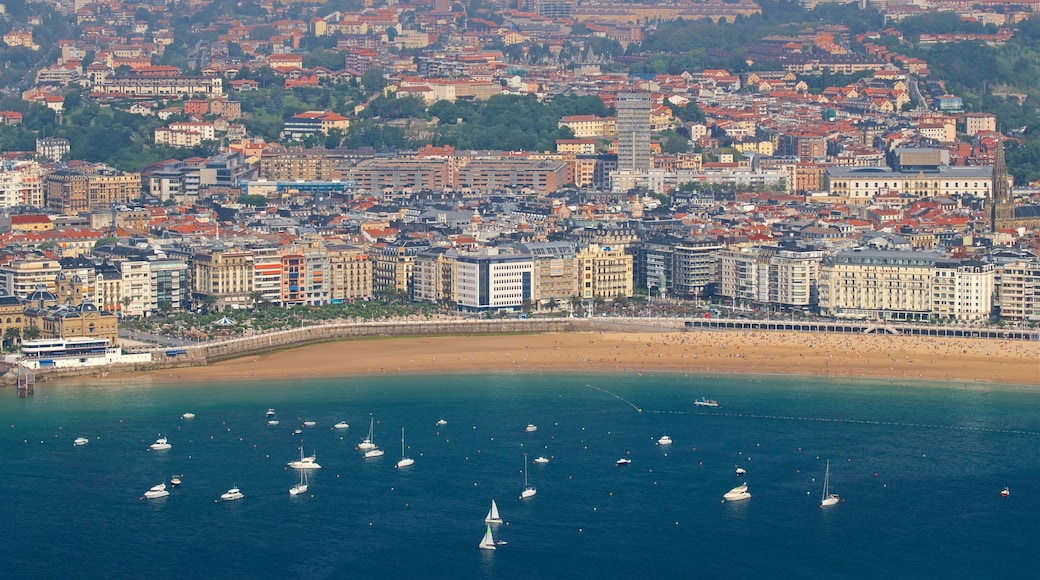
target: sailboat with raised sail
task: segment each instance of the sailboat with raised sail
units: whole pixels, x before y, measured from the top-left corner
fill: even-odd
[[[837,494],[829,493],[829,460],[827,460],[821,501],[820,508],[837,504],[839,501],[839,495]]]
[[[405,456],[405,436],[404,429],[402,426],[402,456],[401,460],[397,462],[397,467],[400,468],[412,465],[414,464],[414,459]]]
[[[525,452],[524,457],[524,466],[525,486],[520,496],[521,499],[524,499],[532,497],[536,495],[537,491],[534,487],[529,485],[528,480],[527,455]]]
[[[484,521],[489,524],[498,524],[502,523],[497,504],[493,498],[491,502],[491,507]]]
[[[486,531],[479,545],[479,549],[492,550],[496,550],[496,544],[489,524],[486,528]]]
[[[359,450],[366,451],[374,449],[376,447],[373,441],[374,417],[372,417],[370,423],[370,429],[366,438],[357,446]]]

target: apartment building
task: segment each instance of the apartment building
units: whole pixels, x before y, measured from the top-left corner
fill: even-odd
[[[941,260],[936,262],[932,283],[932,295],[933,299],[932,314],[938,318],[966,322],[976,322],[988,320],[992,314],[995,271],[994,265],[976,260]]]
[[[995,278],[996,299],[1001,319],[1018,322],[1040,322],[1040,259],[1020,259],[999,265],[995,271]]]
[[[345,244],[329,244],[326,249],[328,253],[328,266],[329,270],[326,277],[328,281],[330,301],[334,303],[339,302],[347,302],[360,299],[367,299],[373,296],[372,280],[373,264],[366,251],[362,248]]]
[[[577,252],[579,296],[584,299],[604,298],[609,300],[619,296],[629,297],[633,296],[633,257],[625,253],[625,246],[602,246],[591,244]]]
[[[0,266],[0,287],[6,294],[25,300],[36,290],[41,289],[53,294],[57,291],[56,283],[57,277],[61,270],[61,265],[58,260],[46,259],[23,259],[13,261]]]
[[[533,263],[530,255],[501,253],[495,248],[489,248],[485,252],[475,253],[460,253],[456,255],[455,301],[460,309],[471,311],[500,310],[519,310],[527,300],[531,300]]]
[[[129,204],[139,199],[141,195],[141,175],[137,173],[123,173],[110,168],[93,168],[90,172],[75,170],[60,170],[44,175],[43,186],[47,208],[54,212],[69,215],[75,215],[80,213],[110,209],[113,204]]]
[[[43,194],[41,172],[39,164],[33,161],[1,161],[0,166],[0,208],[9,208],[21,206],[43,207]]]
[[[858,249],[841,252],[824,260],[820,268],[819,291],[819,307],[822,314],[839,318],[855,318],[903,321],[927,320],[931,317],[933,305],[932,288],[935,266],[940,257],[938,253],[924,252]]]
[[[823,250],[803,249],[782,249],[778,247],[747,247],[719,251],[719,285],[717,294],[731,299],[735,302],[762,305],[777,305],[783,308],[800,309],[814,307],[816,303],[816,291],[820,267],[824,254]]]
[[[251,300],[255,275],[252,252],[248,250],[222,249],[213,249],[196,254],[193,262],[192,289],[193,301],[197,304],[211,303],[215,309],[240,308],[247,308],[252,305]]]

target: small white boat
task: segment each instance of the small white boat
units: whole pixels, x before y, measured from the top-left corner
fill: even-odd
[[[735,473],[737,476],[741,476],[746,474],[746,470],[742,467],[738,467],[735,469]]]
[[[414,459],[405,456],[405,437],[404,428],[402,428],[402,458],[397,463],[397,467],[400,468],[410,466],[414,464]]]
[[[187,412],[189,413],[186,413],[182,414],[182,419],[188,420],[196,418],[194,413]]]
[[[316,424],[316,422],[314,421],[307,421],[303,422],[303,424],[304,427],[314,427]]]
[[[446,423],[448,422],[444,419],[441,419],[436,422],[436,425],[441,426],[448,424]]]
[[[370,429],[367,437],[357,446],[359,450],[366,451],[373,450],[375,447],[373,440],[374,418],[372,418],[370,422]]]
[[[169,496],[169,492],[166,488],[165,482],[152,487],[144,493],[144,498],[149,499],[154,499]]]
[[[525,486],[520,496],[520,499],[524,499],[532,497],[536,495],[537,491],[535,487],[529,485],[528,480],[527,455],[525,452],[524,457],[524,470]]]
[[[537,431],[537,427],[533,424],[528,424],[525,430],[525,432],[531,433]]]
[[[1001,498],[1005,498],[1010,496],[1010,492],[1008,487],[1006,485],[1001,492]]]
[[[496,550],[496,545],[490,526],[488,524],[485,534],[482,539],[479,545],[479,548],[487,550]]]
[[[275,411],[273,408],[269,408],[266,412],[265,415],[267,418],[271,418],[275,416]]]
[[[294,496],[305,493],[308,491],[307,471],[301,471],[301,479],[299,483],[292,486],[289,491],[290,495]]]
[[[291,433],[294,435],[300,435],[303,433],[302,429],[296,429]]]
[[[171,477],[171,485],[174,487],[178,487],[182,482],[181,477],[183,476],[179,475],[174,475],[172,476]]]
[[[543,456],[540,456],[534,460],[533,463],[538,464],[545,464],[549,463],[549,459]]]
[[[616,466],[620,467],[622,466],[626,466],[630,464],[631,464],[631,459],[627,458],[621,458],[616,461]]]
[[[489,524],[496,523],[502,523],[502,519],[501,519],[497,505],[493,498],[491,502],[491,507],[484,521]]]
[[[280,421],[276,420],[269,420],[267,423],[268,426],[275,426],[279,425]]]
[[[79,437],[74,440],[73,445],[76,446],[81,446],[86,445],[89,443],[89,439],[88,439],[84,437]]]
[[[374,448],[365,452],[364,457],[365,459],[372,458],[380,457],[384,455],[384,450],[378,448]]]
[[[233,487],[226,492],[220,496],[220,500],[227,501],[232,501],[242,499],[244,495],[238,487]]]
[[[150,445],[150,449],[155,450],[169,450],[172,446],[168,441],[166,437],[160,436],[156,441],[156,442]]]
[[[694,406],[715,407],[719,406],[717,401],[712,399],[706,399],[705,397],[701,397],[694,402]]]
[[[672,444],[672,440],[671,439],[668,435],[663,435],[657,442],[658,445],[668,445]]]
[[[321,469],[320,465],[316,463],[316,455],[304,456],[303,448],[300,446],[300,459],[289,462],[288,466],[295,469],[307,470],[314,469]]]
[[[739,501],[749,499],[752,495],[747,491],[748,487],[746,483],[732,489],[723,496],[724,501]]]
[[[341,421],[333,425],[333,429],[347,429],[349,426],[347,422],[345,421]]]
[[[821,508],[834,505],[839,502],[839,495],[837,494],[829,493],[829,459],[826,464],[825,476],[824,480],[822,497],[820,506]]]

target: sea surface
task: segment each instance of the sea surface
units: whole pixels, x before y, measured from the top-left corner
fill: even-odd
[[[1032,574],[1040,563],[1040,390],[1014,387],[936,384],[925,388],[894,382],[848,382],[765,376],[646,375],[504,374],[424,377],[375,377],[226,384],[62,386],[40,383],[34,397],[18,399],[13,389],[0,389],[0,573],[5,578],[673,578],[985,578]],[[287,491],[301,476],[285,464],[300,457],[300,446],[323,467],[309,473],[310,493],[292,498]],[[492,529],[506,544],[493,552],[478,549],[492,497],[506,522]],[[365,460],[354,447],[368,432],[371,417],[384,457]],[[140,499],[147,488],[183,473],[183,484],[161,500]],[[819,508],[826,460],[839,505]],[[746,480],[752,499],[723,504],[723,494]],[[536,497],[520,501],[525,458]],[[413,466],[398,470],[403,426]],[[223,503],[216,498],[236,485],[245,499]],[[172,450],[148,450],[159,434],[168,436]],[[693,406],[701,395],[719,400],[717,409]],[[266,409],[275,408],[280,425],[267,426]],[[675,443],[666,447],[655,444],[666,433]],[[341,419],[350,423],[347,431],[331,429]],[[550,458],[548,465],[530,464],[538,455]],[[621,456],[632,459],[627,467],[614,466]],[[75,437],[87,437],[89,445],[73,446]]]

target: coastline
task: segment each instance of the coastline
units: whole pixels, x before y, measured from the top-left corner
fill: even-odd
[[[238,382],[375,375],[457,374],[481,372],[595,372],[628,373],[661,372],[774,374],[940,382],[961,382],[1040,386],[1040,346],[1035,343],[986,339],[748,331],[648,332],[589,331],[564,333],[370,338],[321,343],[226,360],[203,366],[136,372],[114,372],[101,380],[106,383]],[[60,379],[64,382],[98,382],[98,378]]]

